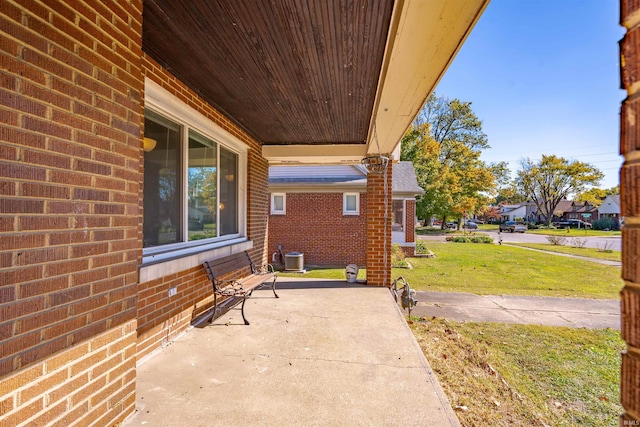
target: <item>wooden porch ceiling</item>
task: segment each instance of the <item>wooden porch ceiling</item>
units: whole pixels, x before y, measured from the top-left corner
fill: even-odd
[[[276,0],[271,1],[239,0],[145,0],[143,15],[143,50],[260,142],[271,163],[298,161],[322,163],[340,160],[356,161],[369,151],[374,151],[372,125],[381,107],[391,119],[389,130],[382,123],[383,151],[389,152],[397,143],[486,5],[488,0]],[[403,44],[408,49],[413,42],[401,34],[419,38],[414,47],[418,49],[427,42],[444,59],[433,61],[431,56],[416,51],[418,57],[424,57],[420,63],[407,63],[407,67],[430,68],[430,82],[419,72],[410,71],[409,75],[423,84],[400,87],[402,91],[412,90],[414,94],[388,92],[387,96],[398,96],[403,102],[391,109],[381,106],[384,85],[398,91],[384,81],[393,68],[393,56]],[[403,28],[432,25],[430,29],[402,31]],[[429,38],[424,31],[440,35]],[[439,44],[439,38],[447,39],[449,43]],[[416,13],[425,14],[424,18],[411,16]]]

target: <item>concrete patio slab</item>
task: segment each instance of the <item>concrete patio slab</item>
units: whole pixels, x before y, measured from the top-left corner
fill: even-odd
[[[244,326],[239,309],[232,309],[209,326],[192,329],[139,367],[137,373],[137,413],[126,422],[128,426],[398,426],[456,426],[460,425],[432,371],[388,289],[352,285],[338,281],[319,281],[287,278],[279,280],[279,299],[274,298],[270,290],[257,290],[244,308],[251,326]]]

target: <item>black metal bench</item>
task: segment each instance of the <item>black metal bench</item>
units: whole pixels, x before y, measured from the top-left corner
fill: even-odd
[[[256,266],[247,251],[225,257],[204,262],[203,265],[213,287],[214,301],[213,313],[209,319],[209,324],[214,320],[218,306],[218,296],[226,299],[222,302],[232,305],[242,300],[241,312],[245,324],[249,325],[244,313],[245,300],[250,297],[255,289],[262,286],[266,282],[271,281],[271,288],[276,298],[280,298],[276,292],[275,286],[278,274],[270,264]]]

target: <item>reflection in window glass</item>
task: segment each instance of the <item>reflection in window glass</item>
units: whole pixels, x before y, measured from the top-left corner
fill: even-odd
[[[356,199],[355,195],[348,195],[346,199],[346,210],[352,212],[354,212],[356,209]]]
[[[220,236],[225,235],[238,233],[238,198],[237,194],[238,170],[238,155],[221,147],[220,152],[220,201],[219,205],[220,213]]]
[[[283,196],[279,195],[280,196],[274,196],[274,210],[276,211],[280,211],[280,212],[284,210],[284,200]]]
[[[393,218],[392,231],[402,231],[404,226],[404,200],[393,200],[392,204]]]
[[[271,197],[271,214],[285,214],[286,204],[285,194],[273,193]]]
[[[144,247],[156,246],[180,241],[181,231],[181,218],[179,193],[180,183],[179,165],[180,161],[180,126],[154,113],[150,113],[145,116],[145,136],[156,141],[156,145],[153,150],[144,154],[144,220],[143,233]]]
[[[188,173],[188,240],[195,240],[216,237],[217,233],[216,227],[217,205],[217,150],[216,143],[209,139],[190,130],[189,134],[188,151],[189,166]]]
[[[359,193],[345,193],[343,199],[343,214],[348,215],[359,215]]]
[[[239,233],[240,225],[241,202],[238,192],[239,155],[223,147],[220,143],[191,128],[188,123],[174,121],[149,110],[145,110],[144,181],[143,203],[144,207],[143,230],[144,248],[207,239],[212,239]]]

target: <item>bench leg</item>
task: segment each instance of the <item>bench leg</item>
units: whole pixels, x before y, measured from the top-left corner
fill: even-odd
[[[276,298],[279,298],[279,296],[277,295],[275,287],[276,285],[277,276],[275,276],[272,283],[272,290]]]
[[[215,316],[217,309],[217,297],[215,293],[214,294],[214,304],[213,311],[210,318],[209,317],[208,323],[212,323],[215,317]]]
[[[250,294],[243,296],[243,303],[242,301],[241,311],[242,317],[246,326],[250,324],[248,320],[246,318],[244,312],[244,306],[247,299],[250,295]]]

